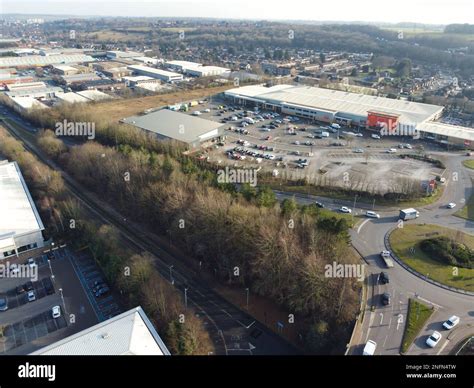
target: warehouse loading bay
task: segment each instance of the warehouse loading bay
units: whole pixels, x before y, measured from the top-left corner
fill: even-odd
[[[416,140],[409,136],[392,136],[373,138],[375,131],[349,127],[342,125],[336,129],[325,123],[317,123],[292,116],[262,110],[257,114],[248,107],[243,107],[215,97],[210,100],[202,101],[195,105],[188,107],[185,113],[221,123],[225,129],[225,140],[202,153],[201,157],[211,162],[234,167],[248,168],[253,167],[272,172],[277,169],[279,175],[283,175],[294,179],[309,178],[310,182],[316,180],[327,184],[344,187],[351,181],[352,188],[366,188],[368,183],[371,190],[383,193],[392,189],[391,184],[407,178],[425,182],[443,174],[443,170],[429,163],[409,158],[401,159],[400,154],[418,154],[422,149],[426,152],[443,150],[438,144],[425,140]],[[247,116],[253,120],[245,120]]]

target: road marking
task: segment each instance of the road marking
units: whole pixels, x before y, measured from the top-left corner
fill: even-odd
[[[223,312],[228,316],[232,318],[232,315],[225,310],[223,309],[220,310]]]
[[[446,340],[440,349],[437,353],[437,355],[438,355],[442,352],[449,342],[449,341],[447,338]]]
[[[440,309],[444,308],[444,307],[428,300],[420,296],[418,296],[418,299],[430,304]]]
[[[392,320],[392,317],[390,317],[389,324],[388,325],[388,329],[390,329]]]
[[[397,326],[396,328],[398,332],[400,324],[402,324],[404,319],[403,318],[403,314],[398,314],[397,322]]]
[[[358,227],[357,232],[359,234],[362,227],[369,221],[370,221],[370,219],[366,219],[366,220],[362,222],[360,226]]]
[[[383,313],[380,313],[380,327],[382,325],[383,321]]]

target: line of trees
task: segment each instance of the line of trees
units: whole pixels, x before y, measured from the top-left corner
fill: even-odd
[[[213,344],[201,321],[195,317],[195,310],[190,306],[186,309],[179,293],[157,271],[153,265],[154,259],[149,254],[132,252],[123,244],[120,234],[114,227],[98,222],[71,197],[66,189],[60,173],[39,162],[33,155],[25,150],[21,143],[9,135],[4,128],[0,126],[0,154],[9,159],[17,161],[30,190],[35,199],[42,218],[47,228],[47,234],[57,239],[65,239],[73,243],[76,248],[87,246],[97,263],[103,271],[109,283],[120,292],[122,303],[130,309],[140,304],[157,328],[172,354],[187,355],[207,354],[214,351]],[[50,136],[43,136],[39,142],[41,147],[47,149],[56,157],[65,152],[66,148],[59,139]]]

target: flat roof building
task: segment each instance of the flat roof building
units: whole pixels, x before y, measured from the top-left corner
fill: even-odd
[[[30,355],[47,355],[60,356],[73,355],[82,356],[93,355],[97,356],[138,355],[152,355],[157,356],[170,355],[169,351],[149,319],[141,307],[137,307],[132,309],[59,341],[34,352]]]
[[[123,122],[156,134],[159,139],[166,140],[174,140],[184,144],[190,149],[198,148],[204,143],[218,138],[222,136],[224,131],[222,124],[187,114],[166,109],[164,109],[142,116],[134,116],[124,119]]]
[[[211,76],[222,75],[226,73],[230,73],[230,69],[222,67],[216,66],[205,66],[200,63],[185,61],[175,60],[171,61],[165,62],[165,66],[187,74],[192,76],[201,77]]]
[[[44,228],[43,224],[18,165],[16,162],[1,161],[0,167],[0,260],[13,255],[16,255],[22,252],[44,246],[44,242],[42,234]]]
[[[131,51],[123,51],[114,50],[110,51],[107,51],[106,56],[111,59],[127,58],[142,57],[143,55],[142,53]]]
[[[132,70],[139,75],[143,75],[148,76],[159,79],[166,82],[170,82],[179,81],[183,80],[183,75],[181,74],[167,71],[140,65],[131,65],[127,68]]]
[[[11,105],[13,109],[20,113],[24,113],[32,109],[45,109],[50,108],[36,99],[32,97],[11,97],[7,100],[10,106]]]
[[[0,57],[0,68],[9,67],[39,67],[51,65],[56,64],[66,64],[77,63],[92,62],[96,60],[91,56],[82,54],[66,55],[61,54],[59,55],[52,55],[48,56],[36,55],[32,55],[20,57]]]

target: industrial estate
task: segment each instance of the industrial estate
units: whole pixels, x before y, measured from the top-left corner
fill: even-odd
[[[92,17],[6,13],[1,16],[0,55],[0,354],[48,356],[173,355],[315,355],[378,356],[393,355],[469,357],[474,356],[474,26],[467,24],[420,24],[422,30],[406,28],[403,24],[351,24],[145,17]]]

